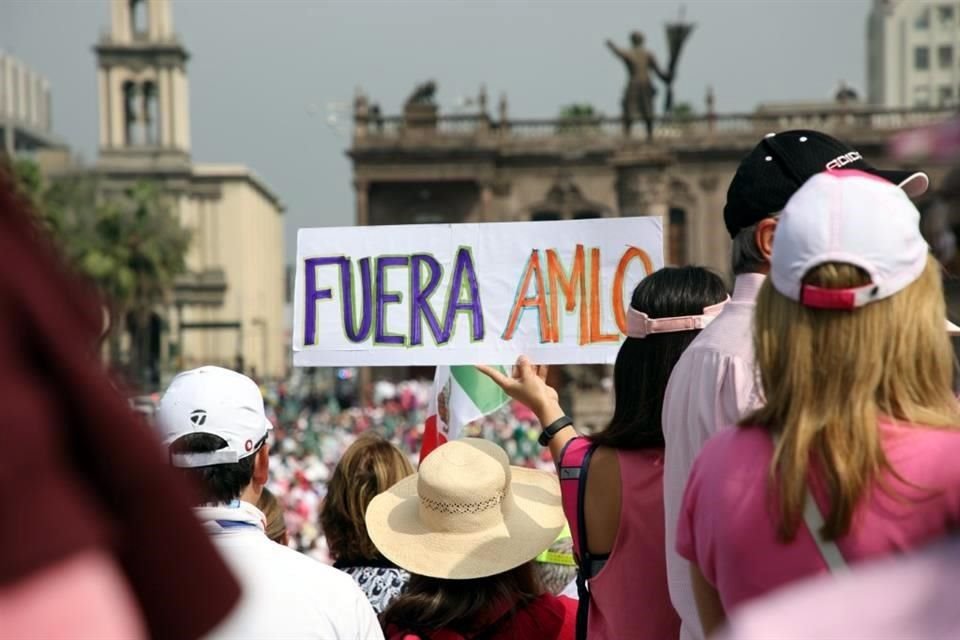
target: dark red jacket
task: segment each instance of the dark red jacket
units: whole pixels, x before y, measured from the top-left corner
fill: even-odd
[[[488,616],[493,625],[476,634],[466,635],[447,629],[434,630],[425,636],[401,630],[392,624],[388,626],[385,633],[387,640],[464,640],[483,638],[481,640],[573,640],[575,636],[577,602],[569,598],[544,594],[525,607],[510,615],[505,606],[493,611]]]
[[[98,548],[109,551],[122,569],[138,602],[150,637],[186,639],[202,636],[223,618],[239,597],[239,587],[187,506],[193,501],[188,489],[169,467],[152,433],[134,415],[95,360],[95,344],[102,322],[100,305],[92,291],[66,272],[21,199],[15,196],[11,180],[0,166],[0,450],[0,588],[84,550]]]

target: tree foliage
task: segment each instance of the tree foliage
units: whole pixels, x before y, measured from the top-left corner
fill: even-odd
[[[556,128],[558,133],[569,133],[594,132],[598,130],[604,116],[589,103],[572,103],[561,107]]]
[[[690,120],[696,116],[696,112],[689,102],[680,102],[674,104],[672,109],[669,113],[669,116],[673,119],[679,121],[685,121]]]
[[[175,278],[186,270],[185,258],[191,236],[172,211],[169,201],[157,184],[140,182],[124,192],[106,194],[93,174],[77,174],[46,183],[34,163],[19,159],[13,167],[21,188],[30,197],[38,214],[69,263],[94,282],[104,297],[111,320],[111,355],[115,362],[119,360],[119,335],[128,325],[131,333],[130,365],[134,378],[143,384],[148,376],[146,371],[150,366],[148,329],[151,315],[157,307],[170,302]]]

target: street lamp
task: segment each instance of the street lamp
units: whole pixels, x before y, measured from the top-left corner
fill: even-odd
[[[684,21],[684,9],[681,5],[679,17],[676,22],[665,24],[669,53],[665,101],[663,113],[669,114],[673,106],[673,82],[677,64],[683,47],[693,30],[695,25]]]

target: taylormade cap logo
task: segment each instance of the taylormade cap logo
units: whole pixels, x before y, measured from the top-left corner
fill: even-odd
[[[196,426],[202,426],[206,423],[207,417],[207,412],[204,410],[196,410],[191,413],[189,419]]]
[[[839,169],[851,163],[862,159],[862,155],[856,151],[852,151],[835,158],[826,163],[825,168],[831,170]]]

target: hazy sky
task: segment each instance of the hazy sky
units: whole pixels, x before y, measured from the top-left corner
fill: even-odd
[[[624,45],[631,29],[646,31],[649,46],[665,61],[664,22],[677,16],[681,2],[570,0],[492,2],[372,0],[325,2],[314,0],[173,0],[174,26],[192,56],[189,65],[193,157],[196,161],[242,163],[252,167],[286,203],[287,253],[292,253],[296,227],[352,224],[354,206],[347,149],[349,110],[340,114],[340,128],[328,125],[328,104],[349,104],[358,85],[392,115],[415,84],[434,77],[441,107],[451,111],[461,97],[475,95],[481,83],[487,84],[492,109],[500,92],[506,92],[513,117],[552,117],[564,103],[588,102],[610,115],[616,115],[625,72],[602,44],[608,36]],[[718,111],[748,111],[761,101],[828,99],[842,78],[863,93],[865,73],[865,29],[870,0],[705,0],[685,2],[687,18],[698,24],[679,64],[676,98],[702,109],[707,86],[714,86]],[[98,119],[93,43],[108,24],[108,0],[0,0],[0,48],[17,56],[51,80],[55,130],[89,161],[96,157]]]

